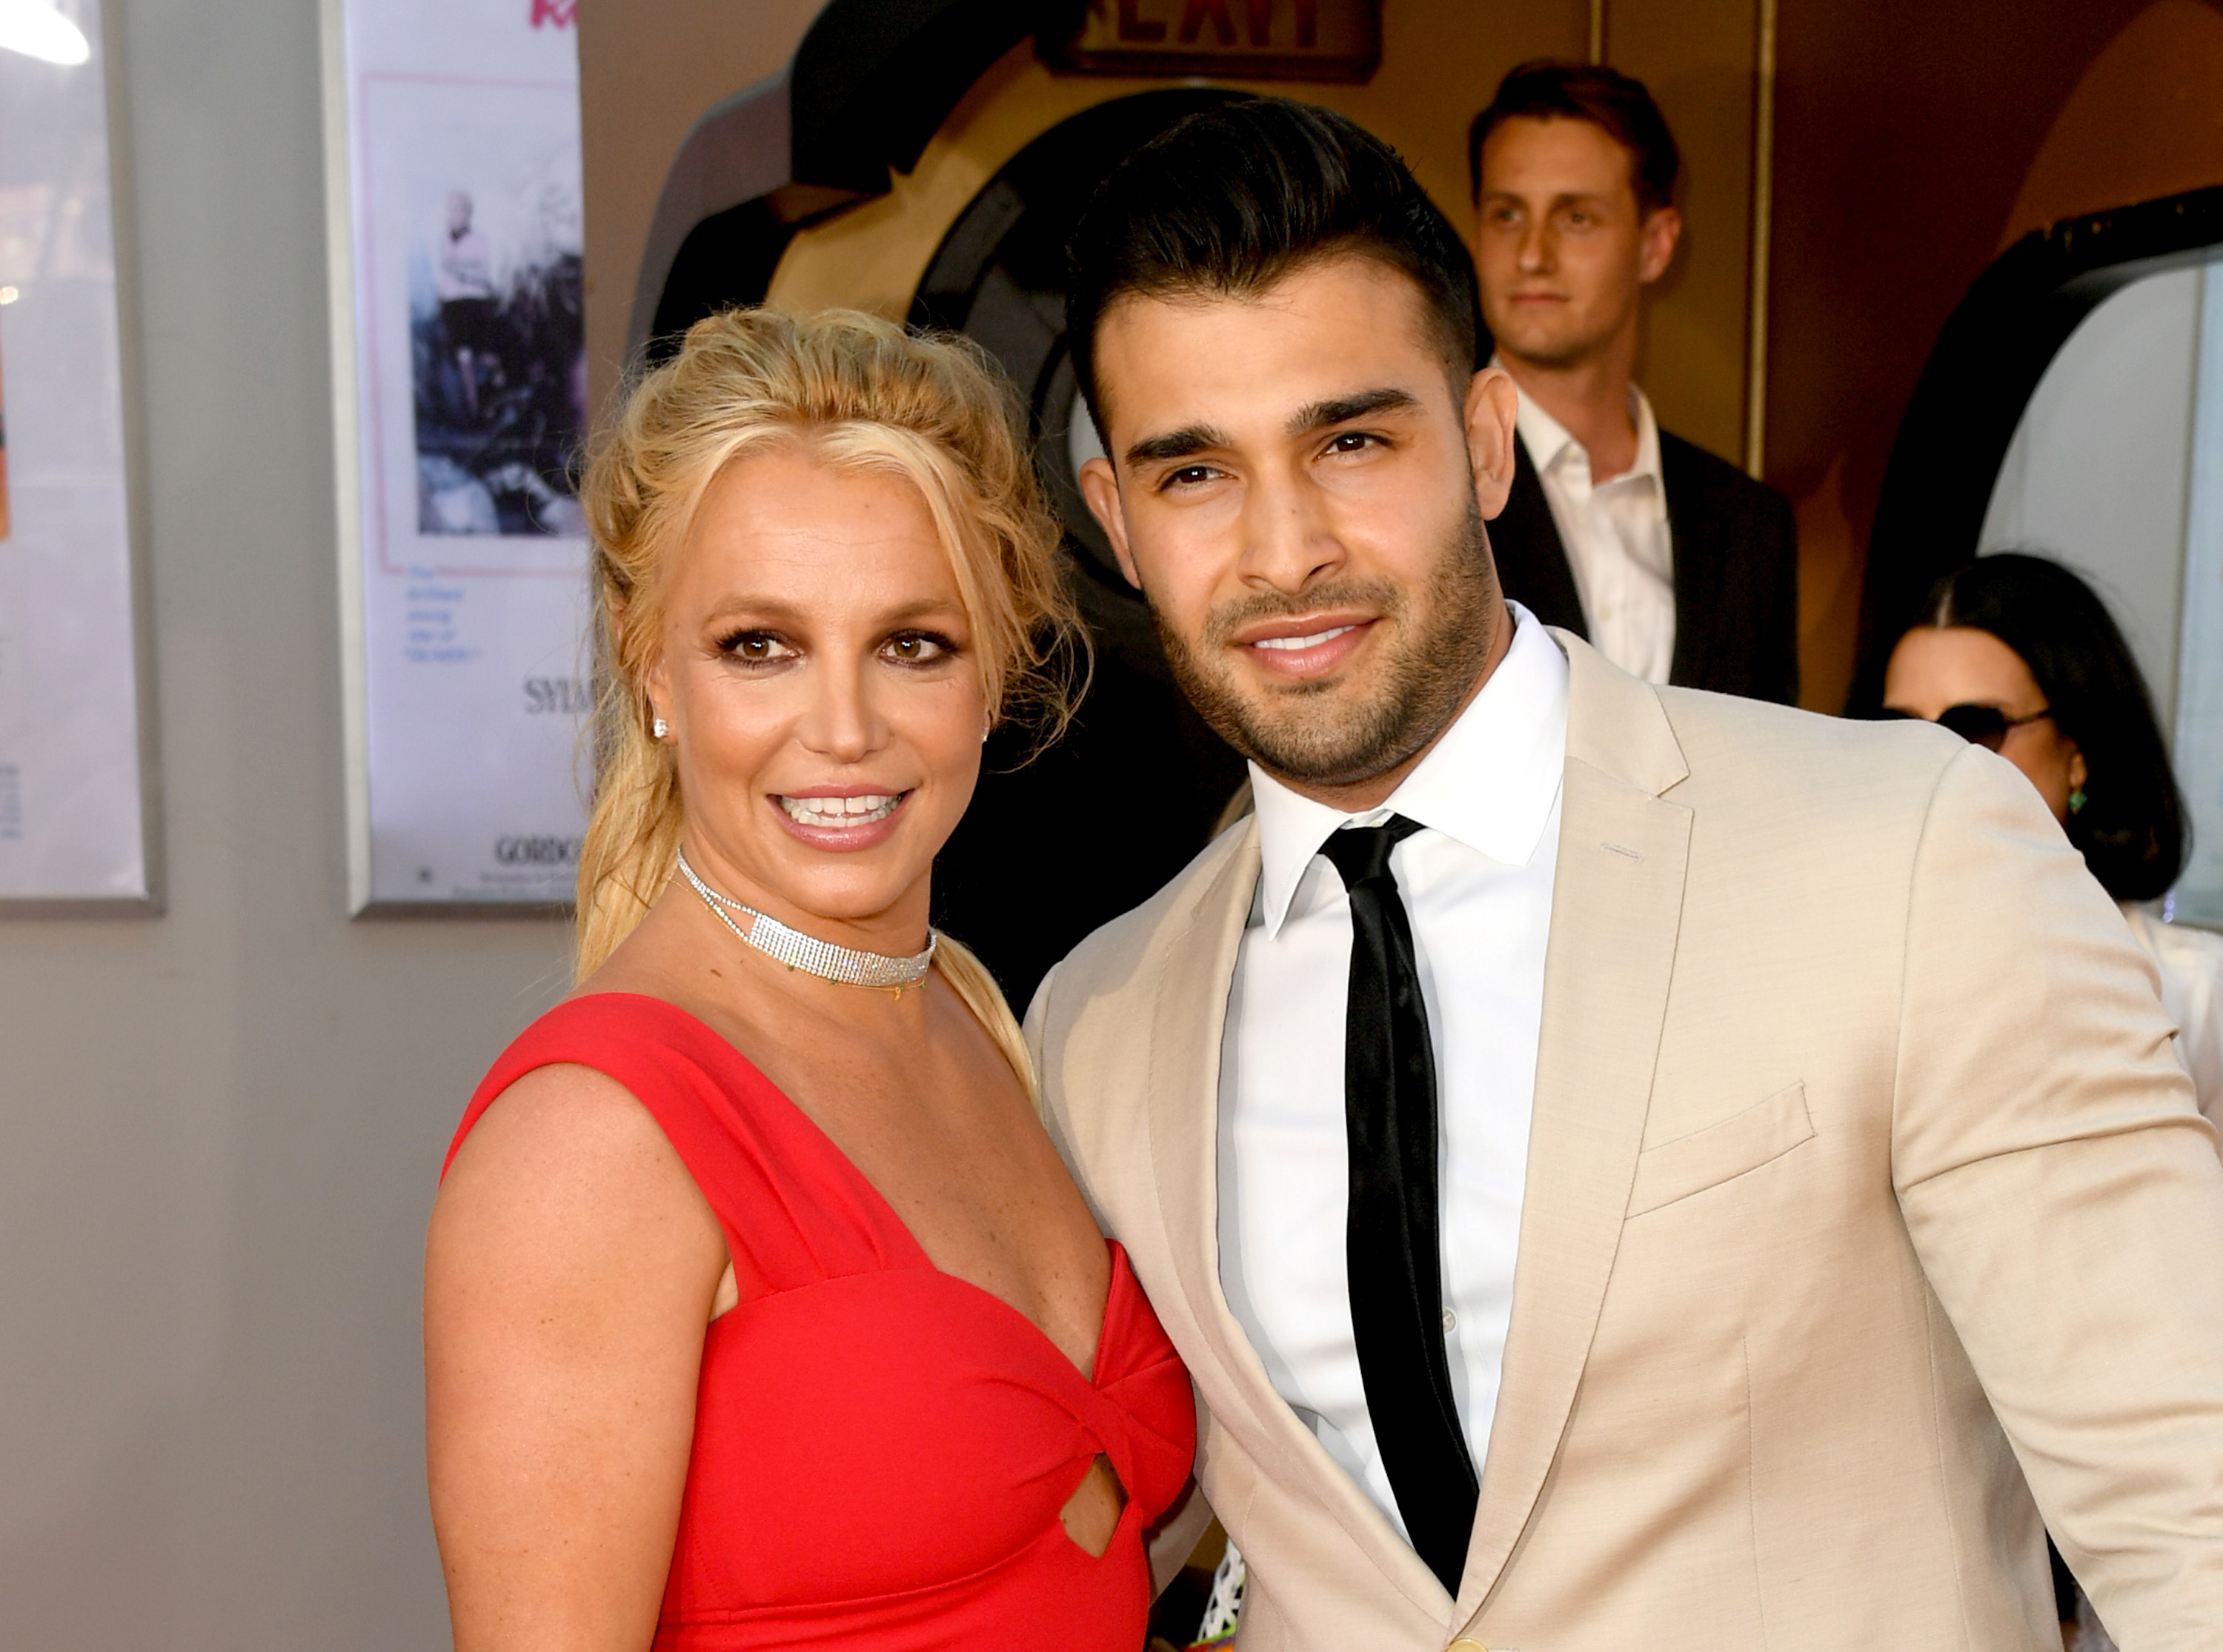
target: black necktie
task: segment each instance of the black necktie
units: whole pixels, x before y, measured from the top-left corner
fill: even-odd
[[[1439,1239],[1436,1071],[1411,928],[1389,860],[1394,845],[1421,827],[1394,815],[1380,826],[1335,831],[1319,850],[1340,874],[1349,895],[1352,927],[1345,1062],[1349,1180],[1346,1250],[1351,1311],[1366,1401],[1378,1449],[1414,1548],[1454,1596],[1464,1568],[1479,1489],[1452,1391],[1443,1322]]]

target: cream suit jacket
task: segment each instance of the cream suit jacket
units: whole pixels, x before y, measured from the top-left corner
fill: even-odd
[[[2223,1649],[2223,1165],[2170,1048],[2150,966],[2026,782],[1999,758],[1930,725],[1855,724],[1638,681],[1561,632],[1571,663],[1571,723],[1533,1125],[1509,1337],[1464,1583],[1454,1601],[1277,1394],[1223,1298],[1216,1260],[1215,1112],[1228,989],[1260,866],[1252,822],[1230,828],[1152,901],[1092,936],[1046,980],[1027,1019],[1050,1128],[1106,1229],[1122,1239],[1200,1393],[1199,1485],[1250,1564],[1242,1652],[1437,1652],[1457,1637],[1518,1652],[2057,1649],[2039,1509],[2125,1652]]]

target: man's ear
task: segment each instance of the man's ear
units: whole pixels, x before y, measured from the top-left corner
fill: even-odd
[[[1672,262],[1683,225],[1679,211],[1672,205],[1658,208],[1645,218],[1640,229],[1640,243],[1638,277],[1640,284],[1650,284],[1665,273]]]
[[[1079,475],[1080,488],[1089,508],[1108,538],[1124,576],[1139,590],[1143,582],[1130,545],[1127,527],[1116,474],[1108,458],[1093,457],[1084,462]]]
[[[1515,473],[1515,441],[1520,395],[1511,377],[1503,369],[1489,366],[1475,374],[1469,385],[1464,410],[1465,431],[1477,510],[1484,519],[1495,518],[1505,506]]]

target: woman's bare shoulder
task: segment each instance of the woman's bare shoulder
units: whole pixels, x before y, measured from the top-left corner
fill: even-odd
[[[489,1103],[455,1154],[439,1196],[434,1221],[489,1222],[532,1245],[549,1245],[565,1251],[608,1243],[627,1230],[668,1221],[675,1209],[699,1210],[714,1234],[716,1228],[690,1173],[649,1109],[620,1081],[589,1065],[557,1063],[533,1068],[519,1077]]]

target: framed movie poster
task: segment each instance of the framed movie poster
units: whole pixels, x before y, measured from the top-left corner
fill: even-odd
[[[585,416],[576,0],[326,0],[327,113],[340,464],[342,577],[349,743],[350,907],[542,905],[570,899],[583,823],[583,528],[573,470]]]
[[[153,904],[155,895],[148,669],[134,530],[125,380],[129,361],[119,298],[114,141],[101,0],[20,0],[0,11],[0,910]]]

